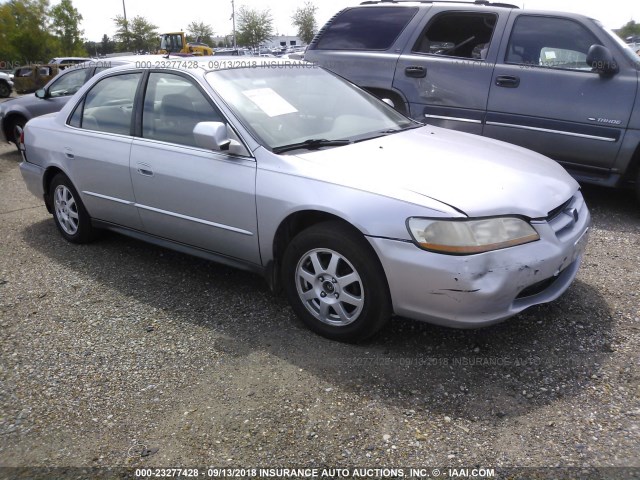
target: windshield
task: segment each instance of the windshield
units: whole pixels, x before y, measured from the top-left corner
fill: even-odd
[[[598,20],[593,20],[595,24],[609,36],[613,40],[620,46],[625,55],[627,59],[631,61],[631,64],[637,66],[635,67],[640,67],[640,57],[631,49],[629,45],[624,42],[619,36],[612,31],[606,27]]]
[[[272,149],[312,140],[317,147],[319,139],[327,146],[338,146],[335,140],[357,141],[419,125],[403,116],[367,93],[338,77],[310,64],[267,64],[251,67],[214,71],[207,73],[207,80],[243,123],[245,127],[250,128],[264,145]]]

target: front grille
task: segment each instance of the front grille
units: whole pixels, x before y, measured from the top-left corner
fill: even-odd
[[[584,214],[585,204],[584,200],[580,192],[578,192],[566,202],[550,211],[545,220],[554,232],[557,238],[562,240],[567,236],[571,235],[576,224]]]
[[[558,216],[565,208],[569,207],[572,202],[574,199],[573,197],[569,198],[566,202],[555,208],[549,212],[546,218],[547,221],[550,222]]]

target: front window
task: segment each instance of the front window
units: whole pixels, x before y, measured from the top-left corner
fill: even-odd
[[[52,97],[56,97],[67,96],[75,94],[86,81],[87,73],[88,69],[79,69],[70,72],[59,77],[49,88],[49,95]]]
[[[391,133],[417,125],[374,97],[340,78],[320,68],[307,64],[272,65],[266,64],[253,68],[230,69],[210,72],[207,76],[208,81],[247,128],[251,129],[265,146],[275,150],[301,142],[325,140],[347,143]]]
[[[592,45],[600,43],[596,37],[579,23],[568,19],[552,17],[521,15],[516,22],[509,43],[507,52],[506,63],[520,64],[560,69],[591,71],[593,69],[586,62],[587,53]]]
[[[197,146],[193,133],[194,128],[198,122],[224,122],[222,115],[207,99],[192,81],[182,76],[164,72],[160,73],[152,72],[149,77],[145,97],[142,121],[142,133],[144,138],[191,146]]]

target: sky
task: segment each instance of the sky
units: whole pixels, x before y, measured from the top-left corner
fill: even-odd
[[[190,0],[183,5],[178,2],[163,2],[155,0],[124,0],[128,19],[139,14],[157,26],[160,33],[164,32],[186,30],[188,24],[194,21],[201,21],[212,26],[216,36],[223,36],[231,33],[232,29],[231,15],[232,11],[231,0]],[[546,9],[581,13],[600,20],[609,28],[618,28],[632,19],[640,23],[640,3],[636,0],[609,0],[605,1],[585,0],[522,0],[509,2],[527,9]],[[99,41],[105,33],[111,38],[115,31],[113,19],[116,15],[123,13],[123,0],[72,0],[73,4],[83,17],[82,27],[86,40]],[[260,10],[270,8],[276,33],[282,35],[296,35],[296,29],[291,24],[291,16],[296,9],[304,5],[305,0],[277,0],[273,3],[262,0],[235,0],[236,11],[242,6]],[[311,0],[318,8],[316,18],[320,27],[342,8],[359,4],[362,0]],[[51,5],[57,4],[59,0],[50,0]]]

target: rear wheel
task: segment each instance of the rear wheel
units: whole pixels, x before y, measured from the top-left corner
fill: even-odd
[[[59,172],[52,180],[49,188],[50,196],[50,201],[54,211],[53,216],[57,227],[64,238],[70,242],[75,243],[86,243],[91,241],[94,237],[94,230],[91,224],[91,220],[76,190],[67,176]]]
[[[312,330],[328,338],[343,341],[361,341],[373,335],[387,322],[391,314],[391,303],[385,276],[377,257],[363,237],[339,222],[327,222],[313,226],[297,235],[287,247],[283,260],[283,284],[290,304],[297,315]]]

